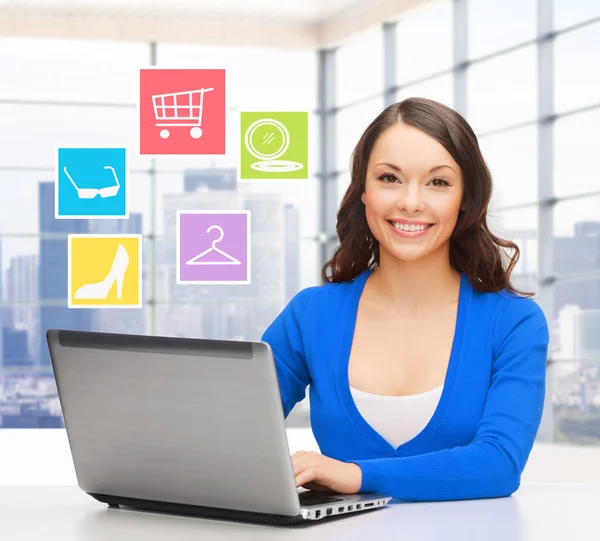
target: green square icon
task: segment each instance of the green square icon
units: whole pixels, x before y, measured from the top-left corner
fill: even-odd
[[[309,179],[308,154],[309,116],[307,111],[240,111],[240,147],[238,169],[238,180],[268,180]]]

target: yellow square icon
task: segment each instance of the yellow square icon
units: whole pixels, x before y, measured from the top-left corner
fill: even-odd
[[[68,308],[89,308],[93,307],[104,308],[140,308],[142,304],[141,280],[141,235],[68,235]]]

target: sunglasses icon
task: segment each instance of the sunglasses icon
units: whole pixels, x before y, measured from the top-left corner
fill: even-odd
[[[79,188],[69,173],[66,166],[62,168],[76,190],[79,199],[94,199],[98,194],[102,198],[115,197],[120,189],[120,185],[115,171],[112,166],[104,166],[104,169],[108,169],[112,172],[116,185],[105,187],[99,189],[93,188]]]

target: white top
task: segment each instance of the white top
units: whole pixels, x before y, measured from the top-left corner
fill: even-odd
[[[391,396],[377,395],[358,390],[350,387],[351,393],[357,408],[364,419],[383,437],[394,447],[396,448],[417,436],[426,426],[431,419],[436,409],[443,390],[443,384],[438,387],[423,393],[404,396]]]

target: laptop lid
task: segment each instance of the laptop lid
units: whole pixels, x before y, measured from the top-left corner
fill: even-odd
[[[271,348],[268,343],[132,335],[49,329],[47,339],[62,410],[79,486],[86,492],[109,495],[254,512],[294,516],[301,511],[290,457],[278,384]]]

